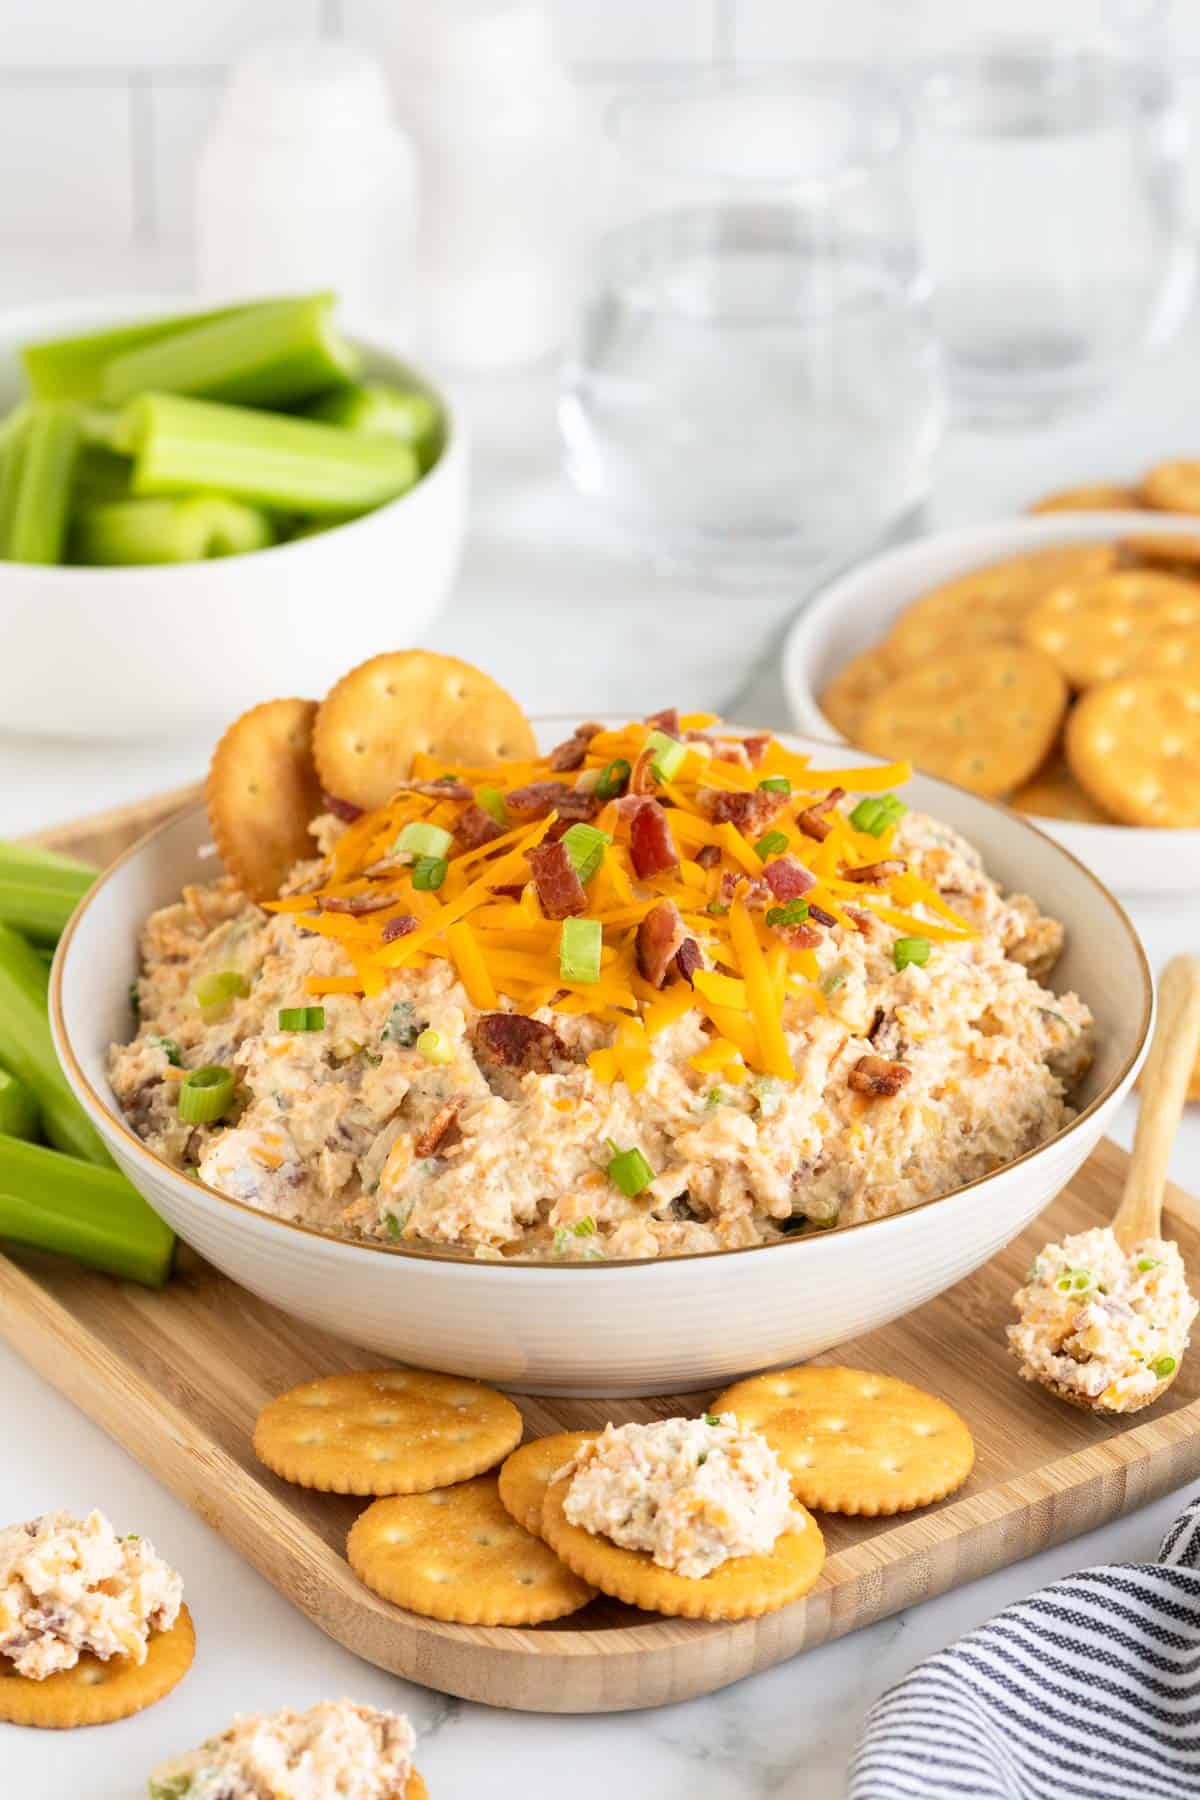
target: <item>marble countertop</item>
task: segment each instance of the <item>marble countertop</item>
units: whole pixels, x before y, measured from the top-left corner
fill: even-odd
[[[153,1763],[221,1728],[233,1714],[344,1696],[409,1711],[421,1739],[419,1761],[433,1796],[528,1796],[568,1787],[575,1800],[606,1800],[616,1790],[635,1800],[835,1800],[867,1706],[915,1663],[1011,1602],[1072,1568],[1150,1556],[1183,1496],[1169,1497],[1127,1519],[707,1698],[647,1713],[565,1719],[496,1712],[397,1681],[337,1648],[90,1422],[0,1345],[0,1371],[14,1452],[0,1460],[0,1521],[55,1508],[103,1507],[121,1527],[146,1533],[184,1573],[198,1634],[198,1659],[188,1679],[166,1703],[103,1732],[45,1735],[0,1726],[0,1787],[27,1800],[135,1800]],[[813,585],[808,573],[763,593],[723,593],[632,548],[566,490],[556,467],[552,370],[472,382],[465,390],[477,437],[472,525],[460,586],[429,640],[482,664],[519,692],[531,711],[640,711],[675,700],[781,726],[788,722],[773,657],[784,627]],[[1199,450],[1192,416],[1200,362],[1198,325],[1093,412],[1049,429],[987,436],[955,430],[946,441],[922,527],[930,530],[1016,510],[1039,491],[1088,479],[1122,479],[1164,455]],[[10,835],[180,784],[202,773],[208,746],[201,742],[91,747],[0,739],[0,835]],[[1147,904],[1131,908],[1156,967],[1177,950],[1199,947],[1184,906]],[[30,255],[19,289],[7,273],[4,299],[36,298],[67,286],[60,264]],[[1174,1149],[1172,1174],[1187,1186],[1200,1187],[1200,1119],[1193,1108]],[[93,290],[176,285],[179,268],[151,263],[133,280],[126,262],[119,281],[94,268]],[[1115,1134],[1128,1143],[1133,1111],[1127,1106]],[[682,615],[697,622],[685,636],[676,627]]]

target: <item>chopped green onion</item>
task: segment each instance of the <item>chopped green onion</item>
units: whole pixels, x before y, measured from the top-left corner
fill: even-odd
[[[426,822],[413,822],[403,827],[393,844],[393,853],[410,853],[415,857],[426,857],[436,859],[444,857],[452,845],[452,833],[443,828]]]
[[[431,891],[439,889],[444,882],[448,871],[447,858],[423,855],[418,856],[413,866],[411,876],[413,888],[422,891]]]
[[[607,1177],[629,1198],[634,1198],[646,1189],[654,1179],[654,1172],[637,1146],[613,1154],[606,1168]],[[609,1140],[610,1147],[615,1150],[615,1145]]]
[[[931,951],[930,941],[922,936],[896,938],[893,947],[893,957],[896,970],[901,971],[911,965],[924,965],[928,961]]]
[[[453,1049],[440,1032],[431,1028],[426,1028],[416,1038],[415,1047],[425,1061],[436,1064],[449,1064],[453,1059]]]
[[[575,823],[563,835],[562,842],[578,880],[585,885],[592,879],[603,861],[606,848],[612,841],[609,835],[586,823]]]
[[[572,1226],[574,1236],[585,1237],[597,1234],[597,1225],[595,1219],[590,1215],[586,1215]]]
[[[26,1085],[5,1069],[0,1068],[0,1135],[23,1140],[36,1139],[39,1134],[40,1113],[35,1097]]]
[[[234,1090],[234,1077],[230,1070],[220,1065],[208,1065],[190,1072],[179,1085],[178,1114],[182,1121],[194,1124],[214,1122],[223,1115],[232,1101]]]
[[[508,816],[505,801],[500,789],[490,786],[484,786],[477,790],[476,799],[481,808],[500,826],[508,827]]]
[[[1090,1270],[1083,1268],[1070,1268],[1057,1278],[1054,1284],[1056,1290],[1063,1293],[1082,1293],[1088,1291],[1093,1284],[1093,1276]]]
[[[794,898],[783,905],[768,908],[765,921],[768,926],[789,926],[801,923],[808,916],[809,908],[807,902],[801,898]]]
[[[631,764],[627,759],[619,758],[609,763],[602,772],[593,792],[598,800],[607,801],[618,797],[624,793],[631,775]]]
[[[718,1415],[706,1412],[703,1416],[703,1422],[709,1426],[719,1426],[721,1422],[720,1416]]]
[[[688,754],[687,745],[659,730],[653,730],[647,737],[644,748],[651,753],[651,772],[658,781],[670,781],[678,771]]]
[[[301,1007],[280,1009],[278,1015],[278,1027],[281,1032],[315,1032],[324,1030],[326,1021],[324,1006],[305,1006]]]
[[[907,806],[891,793],[880,796],[869,796],[860,801],[849,815],[851,825],[857,830],[879,838],[888,827],[897,823],[907,812]]]
[[[1160,1380],[1164,1379],[1173,1373],[1177,1366],[1177,1359],[1169,1354],[1161,1357],[1151,1365],[1151,1369],[1156,1378]]]
[[[845,982],[847,978],[847,971],[841,967],[835,967],[822,976],[819,983],[822,993],[828,997],[837,991]]]
[[[176,1067],[182,1066],[182,1057],[179,1045],[175,1040],[166,1036],[161,1036],[150,1039],[151,1044],[164,1052],[169,1066]]]
[[[393,1042],[402,1047],[412,1047],[417,1040],[418,1032],[413,1022],[414,1008],[411,1002],[398,1002],[392,1006],[388,1021],[381,1031],[381,1041]]]
[[[195,998],[202,1008],[218,1007],[225,1004],[232,999],[246,996],[250,990],[242,973],[231,970],[225,970],[202,977],[195,985]]]
[[[1161,1259],[1157,1259],[1146,1257],[1138,1258],[1136,1265],[1137,1272],[1146,1272],[1160,1265]]]
[[[786,850],[788,846],[788,841],[785,835],[779,831],[771,831],[759,839],[754,846],[755,851],[762,862]]]
[[[728,902],[714,899],[708,903],[705,909],[708,914],[715,917],[727,916],[731,908]]]
[[[597,920],[582,918],[566,918],[562,924],[559,949],[560,974],[565,981],[585,984],[597,982],[600,976],[602,943],[602,924]]]
[[[142,394],[185,394],[249,408],[287,408],[356,376],[361,360],[332,324],[333,296],[322,294],[272,303],[197,325],[151,343],[127,349],[106,364],[101,379],[102,402],[115,407]]]
[[[719,1086],[715,1086],[707,1094],[704,1103],[705,1110],[711,1110],[724,1103],[725,1099],[725,1090]]]
[[[763,791],[790,795],[792,790],[789,778],[783,775],[767,776],[758,782],[758,788]]]

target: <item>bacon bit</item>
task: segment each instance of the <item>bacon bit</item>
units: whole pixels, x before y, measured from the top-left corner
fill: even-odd
[[[843,871],[844,878],[853,882],[869,884],[881,883],[896,875],[904,873],[907,867],[906,862],[900,859],[885,859],[878,862],[851,868],[847,867]]]
[[[475,1023],[474,1048],[478,1061],[494,1066],[546,1074],[552,1072],[554,1061],[565,1057],[566,1051],[556,1032],[547,1024],[518,1013],[495,1012],[482,1014]]]
[[[822,942],[822,934],[816,926],[805,921],[795,925],[770,927],[779,939],[793,949],[814,949]]]
[[[550,767],[557,772],[573,771],[581,767],[585,759],[587,747],[593,737],[604,729],[598,722],[588,721],[577,726],[571,736],[552,750],[549,755]]]
[[[639,923],[636,936],[636,953],[638,968],[644,979],[656,988],[663,986],[679,951],[688,937],[681,915],[673,901],[664,900],[655,904]]]
[[[718,901],[728,906],[738,894],[750,910],[761,910],[767,906],[773,897],[765,881],[759,878],[751,878],[740,872],[725,870],[722,874],[718,894]]]
[[[875,1097],[895,1097],[911,1079],[911,1069],[900,1063],[889,1061],[882,1057],[868,1054],[859,1058],[848,1075],[848,1084],[854,1091]]]
[[[382,930],[382,942],[386,944],[393,942],[417,929],[419,921],[414,915],[398,915],[385,923]]]
[[[703,966],[703,956],[697,941],[689,936],[680,946],[675,959],[675,966],[679,975],[690,985],[694,985],[693,978],[697,970]]]
[[[760,765],[771,740],[770,734],[751,734],[740,741],[751,766],[756,767]]]
[[[680,733],[680,719],[677,707],[667,707],[647,716],[644,722],[648,725],[670,735],[678,737]]]
[[[520,883],[507,883],[490,887],[488,892],[499,897],[516,901],[520,901],[524,891],[524,885]]]
[[[873,916],[859,908],[847,905],[843,909],[853,928],[861,934],[871,936],[878,924]]]
[[[697,851],[694,859],[698,866],[707,871],[717,867],[721,860],[721,849],[715,845],[704,845]]]
[[[634,763],[627,787],[627,796],[644,798],[653,794],[657,788],[653,772],[654,753],[647,748],[639,754]]]
[[[803,864],[791,857],[782,857],[765,863],[762,874],[775,899],[784,902],[801,897],[817,885],[817,879]]]
[[[630,857],[638,879],[647,879],[678,865],[679,857],[672,836],[666,812],[656,800],[643,799],[631,818],[630,829]]]
[[[427,1157],[436,1153],[447,1134],[456,1123],[462,1100],[454,1100],[442,1106],[425,1129],[415,1141],[413,1148],[416,1157]]]
[[[809,903],[809,916],[811,920],[828,929],[834,929],[838,922],[834,916],[817,904]]]
[[[415,793],[425,797],[451,800],[460,802],[473,800],[472,790],[463,783],[452,777],[443,777],[431,780],[414,779],[410,778],[402,780],[397,784],[397,791]]]
[[[835,787],[823,798],[797,815],[797,824],[804,834],[822,843],[829,835],[833,827],[826,815],[844,796],[845,788]]]
[[[586,893],[571,862],[565,846],[560,842],[550,844],[543,842],[526,852],[543,912],[548,919],[561,919],[582,914],[586,909]]]
[[[461,850],[467,852],[477,849],[503,835],[505,828],[476,803],[472,802],[459,817],[455,824],[455,838]]]
[[[317,896],[318,909],[322,912],[360,916],[386,909],[396,904],[397,897],[394,893],[388,894],[363,893],[351,896]]]
[[[345,823],[352,824],[363,815],[363,808],[327,792],[322,792],[322,802],[326,810]]]
[[[523,822],[544,816],[559,807],[563,799],[573,791],[566,783],[541,780],[513,790],[505,796],[506,809],[516,818]]]
[[[787,796],[770,790],[759,789],[749,792],[700,788],[697,794],[697,799],[713,823],[731,822],[745,837],[755,838],[763,833],[787,804]]]

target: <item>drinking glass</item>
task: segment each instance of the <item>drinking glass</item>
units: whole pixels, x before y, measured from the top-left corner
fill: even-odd
[[[868,540],[924,497],[944,414],[941,370],[905,187],[903,113],[876,82],[850,73],[825,69],[774,81],[732,76],[624,98],[611,108],[607,127],[632,176],[633,204],[595,250],[559,403],[568,472],[583,493],[604,503],[656,547],[715,570],[756,573],[798,559],[819,560]]]
[[[933,308],[955,398],[970,417],[993,422],[1038,420],[1092,398],[1173,330],[1188,308],[1194,256],[1181,213],[1186,129],[1163,54],[1162,6],[1154,0],[1018,0],[980,5],[928,0],[916,10],[905,71],[913,121],[913,192],[922,245],[934,286]]]

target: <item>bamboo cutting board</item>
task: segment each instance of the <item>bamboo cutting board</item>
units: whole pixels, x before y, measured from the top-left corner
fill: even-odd
[[[600,1599],[567,1621],[529,1629],[474,1628],[421,1619],[376,1597],[358,1583],[344,1557],[346,1533],[363,1502],[293,1489],[257,1464],[249,1442],[256,1413],[269,1398],[301,1380],[378,1360],[306,1327],[246,1293],[187,1251],[168,1289],[156,1294],[46,1259],[0,1260],[0,1335],[193,1508],[330,1636],[369,1661],[426,1685],[494,1705],[545,1712],[604,1711],[653,1706],[704,1693],[1113,1519],[1200,1475],[1200,1357],[1192,1356],[1158,1405],[1126,1423],[1076,1412],[1019,1380],[1003,1345],[1012,1294],[1036,1250],[1048,1240],[1110,1219],[1127,1158],[1106,1142],[1040,1221],[985,1268],[908,1317],[822,1358],[898,1375],[943,1396],[965,1416],[977,1443],[977,1465],[961,1493],[934,1507],[893,1520],[819,1518],[830,1553],[819,1583],[806,1599],[763,1619],[726,1625],[661,1619]],[[626,1402],[519,1399],[530,1436],[618,1420],[698,1412],[707,1396]],[[49,835],[46,842],[97,860],[109,857],[190,792]],[[1200,1203],[1172,1188],[1169,1222],[1197,1286],[1200,1281]]]

